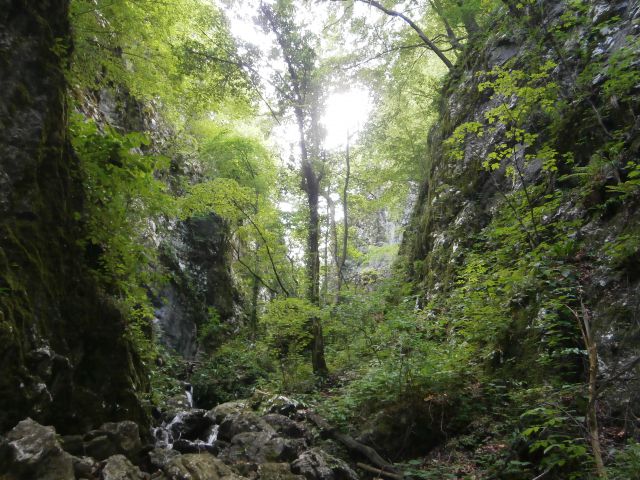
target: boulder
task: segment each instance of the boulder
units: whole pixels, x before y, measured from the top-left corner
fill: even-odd
[[[175,450],[170,449],[158,448],[153,448],[148,454],[149,459],[151,466],[157,469],[162,469],[175,458],[180,456],[180,453]]]
[[[247,432],[265,432],[271,435],[275,435],[275,430],[264,420],[251,412],[243,412],[239,413],[233,413],[226,415],[220,424],[218,434],[218,438],[229,441],[234,437],[239,434]]]
[[[5,479],[75,480],[72,457],[68,453],[64,452],[59,442],[54,428],[49,426],[43,426],[28,418],[18,423],[4,438],[0,447],[0,478]]]
[[[63,449],[67,452],[73,455],[82,455],[84,452],[84,446],[83,439],[82,435],[68,435],[60,437],[60,442]]]
[[[230,463],[246,462],[254,464],[258,464],[270,462],[286,462],[296,459],[299,453],[306,447],[306,443],[304,439],[288,439],[276,436],[271,433],[272,432],[244,432],[234,436],[229,447],[219,454],[219,456]]]
[[[197,453],[208,452],[214,454],[218,452],[218,448],[201,440],[195,440],[177,439],[173,444],[173,449],[181,453]]]
[[[96,459],[101,461],[119,453],[115,443],[114,443],[106,432],[100,435],[94,436],[94,431],[92,431],[90,439],[84,443],[84,450],[85,454]]]
[[[292,474],[289,463],[265,463],[258,466],[257,474],[259,479],[264,480],[305,480],[303,476]]]
[[[213,424],[213,419],[206,415],[207,411],[199,409],[190,409],[192,410],[182,411],[177,414],[170,423],[170,428],[171,434],[174,439],[185,439],[190,440],[203,439]]]
[[[229,415],[242,413],[247,411],[248,405],[246,401],[233,401],[221,404],[217,406],[213,409],[206,413],[206,416],[212,419],[216,424],[220,424]]]
[[[101,480],[147,480],[151,477],[148,474],[141,472],[139,468],[132,464],[124,455],[119,454],[109,457],[106,461],[101,473]]]
[[[302,423],[295,421],[284,415],[276,413],[270,413],[261,418],[280,434],[292,438],[305,438],[310,440],[311,436],[310,432],[305,427]]]
[[[219,459],[208,453],[203,453],[199,454],[187,454],[176,457],[169,462],[164,468],[164,472],[169,480],[239,480],[244,479],[235,473]]]
[[[318,448],[313,448],[302,453],[291,465],[292,472],[302,475],[308,480],[358,480],[357,474],[351,469],[347,463],[330,455]]]
[[[138,455],[142,447],[138,424],[131,421],[123,421],[119,422],[106,423],[101,426],[101,430],[106,431],[115,445],[118,453],[122,453],[131,459]]]
[[[265,407],[267,412],[272,413],[277,413],[283,415],[289,416],[296,412],[299,409],[304,408],[303,404],[295,400],[285,396],[281,395],[276,395],[265,401]]]
[[[74,471],[76,478],[94,478],[94,474],[98,469],[98,465],[94,459],[89,457],[72,457]]]

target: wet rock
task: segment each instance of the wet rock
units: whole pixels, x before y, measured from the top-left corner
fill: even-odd
[[[237,435],[246,432],[266,432],[272,435],[275,435],[275,430],[264,420],[253,413],[249,412],[243,412],[226,415],[220,424],[218,435],[219,438],[223,440],[230,440]]]
[[[228,416],[234,414],[238,414],[247,411],[248,405],[246,401],[233,401],[218,405],[213,409],[207,412],[206,416],[212,419],[216,424],[220,424]]]
[[[297,401],[288,397],[281,395],[277,395],[272,397],[265,402],[266,406],[266,410],[270,413],[277,413],[283,415],[289,416],[294,413],[299,409],[304,407],[304,405]]]
[[[115,444],[106,433],[100,435],[94,436],[92,431],[92,437],[84,445],[84,450],[87,455],[98,460],[104,460],[119,453]]]
[[[259,479],[264,480],[304,480],[303,476],[292,473],[288,463],[265,463],[258,466],[257,474]]]
[[[219,459],[208,453],[190,454],[182,455],[173,459],[164,469],[165,475],[171,480],[239,480],[243,478],[235,473]]]
[[[153,448],[148,454],[151,466],[157,469],[163,469],[175,458],[180,456],[180,453],[175,450],[160,448]]]
[[[213,424],[213,419],[206,415],[206,411],[199,409],[192,409],[187,411],[181,412],[177,415],[171,423],[171,433],[173,438],[177,438],[191,440],[201,439],[206,436],[207,432]]]
[[[271,413],[262,417],[265,422],[267,423],[280,434],[292,438],[309,438],[310,434],[303,424],[295,421],[286,416],[276,413]]]
[[[221,452],[220,457],[230,463],[245,462],[257,464],[269,462],[284,462],[294,460],[302,450],[306,447],[306,443],[304,439],[288,439],[276,436],[269,432],[247,432],[241,433],[233,437],[230,447]]]
[[[0,447],[0,459],[4,460],[0,463],[0,474],[1,478],[5,478],[49,480],[75,480],[72,457],[64,451],[57,439],[54,427],[43,426],[29,418],[22,421],[7,434]]]
[[[98,466],[95,461],[95,460],[89,457],[73,457],[72,459],[74,472],[77,478],[94,478],[94,473],[98,470]]]
[[[148,474],[141,472],[139,468],[132,464],[124,455],[119,454],[108,458],[101,473],[101,480],[146,480],[150,478]]]
[[[121,421],[123,422],[111,423],[106,423],[100,428],[108,433],[111,440],[114,444],[118,452],[126,455],[131,459],[138,455],[142,447],[138,426],[135,422],[129,421]]]
[[[314,448],[302,453],[291,465],[292,472],[303,476],[308,480],[358,480],[358,476],[345,462],[330,455],[318,448]]]
[[[177,439],[173,444],[173,449],[181,453],[199,453],[208,452],[214,454],[218,452],[218,448],[201,440],[194,440],[194,441],[183,439]]]

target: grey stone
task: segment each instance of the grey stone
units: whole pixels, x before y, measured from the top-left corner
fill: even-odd
[[[292,473],[288,463],[265,463],[260,465],[259,465],[257,470],[258,478],[262,480],[304,480],[303,476]]]
[[[95,472],[98,468],[95,460],[89,457],[72,457],[73,467],[76,477],[81,478],[92,478]]]
[[[101,480],[144,480],[149,478],[149,475],[145,474],[137,467],[130,462],[124,455],[118,454],[108,458],[101,472]]]
[[[251,412],[244,412],[240,413],[234,413],[226,416],[222,421],[219,428],[218,437],[223,440],[230,440],[238,434],[248,432],[266,432],[272,435],[275,434],[275,430],[264,420]]]
[[[176,457],[180,456],[180,453],[175,450],[160,448],[153,448],[148,454],[150,462],[152,466],[158,469],[162,469],[172,460]]]
[[[135,422],[129,421],[121,421],[123,422],[111,423],[106,423],[101,426],[101,430],[108,432],[118,452],[126,455],[131,458],[137,455],[140,451],[142,447],[138,426]]]
[[[282,435],[293,438],[308,438],[310,434],[303,424],[295,421],[283,415],[275,413],[271,413],[262,417],[265,422],[267,423]]]
[[[84,452],[83,436],[79,435],[67,435],[60,437],[60,441],[63,449],[67,452],[73,455],[82,455]]]
[[[165,466],[164,471],[165,475],[171,480],[239,480],[243,478],[235,473],[219,459],[208,453],[190,454],[182,455],[173,459]]]
[[[304,439],[287,439],[273,435],[273,433],[263,431],[261,432],[243,432],[233,437],[231,444],[227,449],[220,453],[220,457],[226,460],[230,463],[245,462],[257,464],[269,462],[282,462],[294,460],[302,450],[306,447],[306,443]]]
[[[244,412],[248,411],[248,404],[246,400],[237,401],[227,402],[219,405],[214,408],[205,414],[206,416],[212,419],[216,424],[220,424],[227,416]]]
[[[318,448],[314,448],[302,453],[291,465],[292,472],[302,475],[308,480],[358,480],[357,474],[349,467],[347,463],[330,455]]]
[[[49,480],[75,480],[72,456],[64,452],[57,438],[55,428],[48,426],[43,426],[29,418],[22,421],[7,434],[3,443],[3,452],[1,456],[5,461],[6,465],[3,474],[0,478],[5,478]]]
[[[85,443],[85,449],[85,454],[98,460],[104,460],[119,453],[115,444],[107,434],[105,434],[93,437],[89,441]]]

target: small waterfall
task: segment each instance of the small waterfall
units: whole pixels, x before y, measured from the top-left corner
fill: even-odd
[[[194,407],[193,402],[193,386],[190,384],[186,384],[185,387],[185,393],[186,395],[189,408],[193,408]]]
[[[166,417],[159,427],[152,428],[152,434],[157,448],[168,449],[174,449],[174,446],[181,451],[185,447],[194,449],[199,452],[204,451],[211,451],[217,441],[219,429],[219,425],[213,425],[199,436],[197,439],[182,439],[183,425],[193,420],[189,417],[195,413],[193,402],[193,388],[191,384],[185,384],[184,394],[186,398],[188,406],[185,410],[178,411],[172,418]],[[180,445],[175,445],[178,441]]]
[[[217,440],[219,429],[219,425],[215,424],[217,425],[213,425],[211,432],[206,442],[207,445],[213,446]]]

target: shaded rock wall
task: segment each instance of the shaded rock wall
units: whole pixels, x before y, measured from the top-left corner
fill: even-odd
[[[162,244],[162,262],[169,271],[171,280],[158,294],[156,302],[156,321],[161,333],[161,341],[187,359],[191,359],[197,354],[197,329],[209,320],[209,310],[214,308],[222,322],[233,322],[239,320],[238,316],[240,301],[239,294],[235,286],[230,267],[230,240],[228,226],[218,217],[212,214],[178,223],[168,234]]]
[[[420,303],[425,306],[432,299],[445,297],[456,289],[471,251],[490,250],[485,233],[505,204],[504,196],[521,191],[525,183],[532,189],[546,184],[544,194],[558,194],[560,200],[547,216],[540,216],[540,227],[557,236],[541,238],[551,244],[569,246],[565,257],[556,255],[579,276],[558,281],[581,283],[583,298],[596,326],[603,379],[621,371],[640,355],[640,272],[638,260],[640,256],[640,201],[638,190],[624,197],[610,188],[628,180],[629,162],[637,162],[640,139],[640,110],[637,60],[623,63],[624,51],[638,59],[640,5],[638,1],[602,1],[572,2],[587,7],[579,14],[569,10],[571,2],[546,0],[522,10],[520,19],[509,18],[509,27],[497,25],[492,34],[473,42],[451,75],[440,101],[440,120],[430,133],[429,178],[422,186],[410,225],[401,248],[408,261],[408,276],[417,283]],[[506,137],[499,130],[483,137],[467,137],[461,160],[451,160],[445,142],[459,125],[472,121],[485,122],[485,113],[495,106],[487,91],[481,92],[478,84],[488,78],[476,75],[502,66],[532,74],[531,67],[539,58],[556,62],[548,81],[558,83],[558,118],[531,117],[522,128],[540,135],[541,141],[550,143],[560,154],[572,154],[573,164],[558,163],[559,172],[551,176],[542,171],[540,160],[521,164],[522,176],[517,182],[505,174],[505,165],[492,173],[481,165]],[[504,362],[511,357],[526,379],[541,371],[526,361],[527,352],[537,351],[542,338],[535,333],[536,299],[550,293],[543,288],[520,299],[503,298],[513,322],[503,344]],[[610,417],[627,418],[630,411],[640,412],[636,370],[627,370],[607,396]],[[598,167],[594,153],[606,151],[614,135],[619,135],[621,150],[606,165]],[[631,79],[625,91],[612,96],[607,89],[626,75]],[[513,261],[528,255],[528,246],[522,245]],[[577,345],[581,344],[575,321],[569,317],[566,324],[574,326]],[[564,175],[578,172],[586,176],[563,179]]]
[[[68,0],[35,1],[1,0],[0,5],[0,177],[0,431],[10,427],[28,415],[44,423],[55,425],[62,433],[82,430],[106,421],[129,418],[145,423],[145,416],[136,396],[148,386],[141,366],[124,336],[124,319],[112,303],[101,294],[85,266],[84,255],[76,243],[84,234],[83,227],[74,220],[74,213],[82,210],[83,202],[78,165],[67,138],[66,86],[63,71],[67,57],[64,46],[69,45]]]

